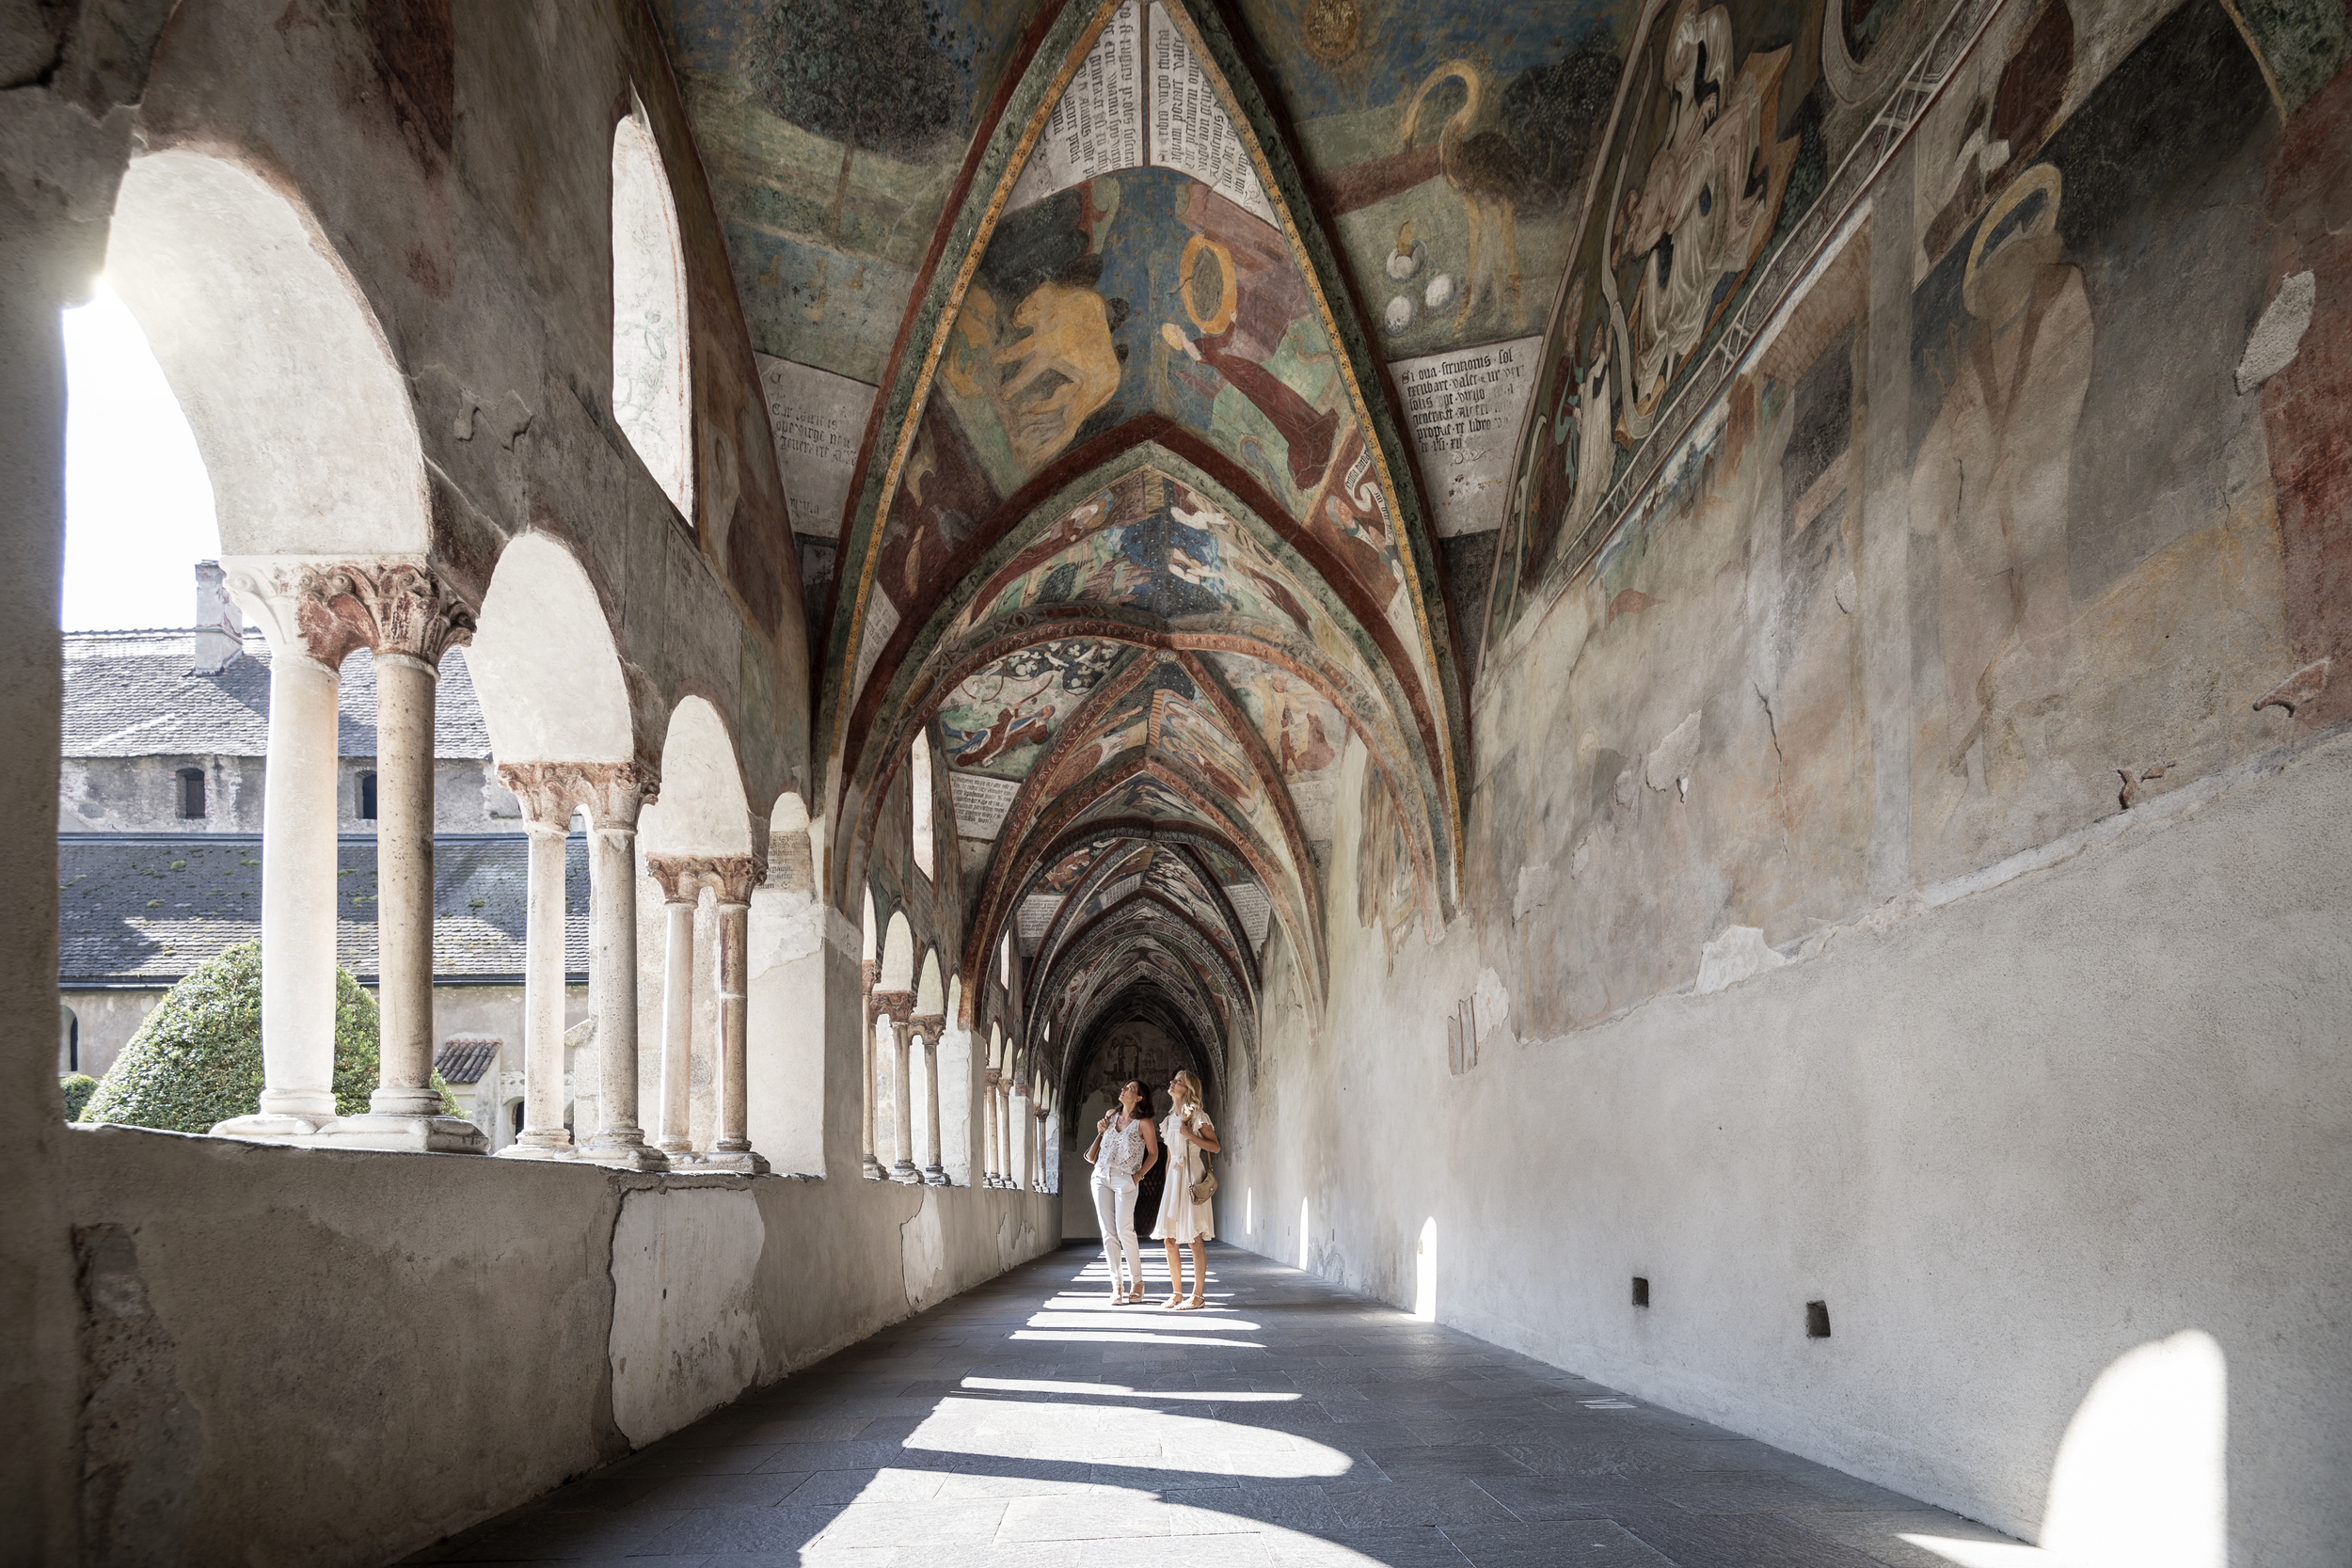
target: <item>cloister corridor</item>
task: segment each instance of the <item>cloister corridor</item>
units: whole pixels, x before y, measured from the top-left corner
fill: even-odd
[[[1375,1563],[1400,1568],[1574,1564],[1603,1568],[1936,1568],[1955,1559],[1904,1540],[1915,1535],[2032,1556],[2013,1542],[1947,1513],[1319,1282],[1298,1271],[1221,1244],[1213,1249],[1208,1311],[1107,1307],[1101,1253],[1074,1243],[969,1291],[410,1562],[605,1560],[662,1565],[1087,1568]],[[1153,1254],[1146,1272],[1164,1297],[1167,1270]]]

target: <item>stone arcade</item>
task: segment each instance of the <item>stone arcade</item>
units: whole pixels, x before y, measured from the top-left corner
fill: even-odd
[[[0,495],[8,895],[0,904],[7,1131],[25,1163],[0,1229],[0,1560],[306,1563],[648,1554],[741,1562],[1019,1561],[2338,1564],[2352,1557],[2352,34],[2341,0],[1500,0],[1437,19],[1374,0],[61,0],[0,8]],[[82,732],[58,625],[68,401],[60,319],[103,278],[134,313],[191,425],[216,499],[222,588],[258,629],[267,727],[220,821],[257,863],[264,1085],[247,1112],[200,1135],[64,1122],[56,1088],[61,929],[83,941],[51,811],[116,832],[136,790],[214,788],[208,764]],[[1121,1083],[1195,1072],[1222,1139],[1208,1312],[1107,1308],[1082,1151]],[[442,1113],[433,1083],[452,820],[494,800],[521,880],[513,1133]],[[331,1093],[338,934],[366,925],[382,1013],[381,1082],[355,1117]],[[367,683],[373,891],[341,892],[353,772],[338,732]],[[438,746],[461,662],[483,742]],[[217,603],[197,629],[199,667],[246,646]],[[107,935],[126,965],[168,938],[131,915]]]

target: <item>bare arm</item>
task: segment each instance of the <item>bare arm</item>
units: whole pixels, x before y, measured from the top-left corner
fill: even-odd
[[[1221,1148],[1213,1125],[1204,1118],[1195,1121],[1187,1131],[1186,1135],[1194,1145],[1207,1152],[1221,1152]]]
[[[1136,1173],[1138,1180],[1157,1164],[1160,1155],[1159,1145],[1154,1127],[1150,1121],[1142,1122],[1147,1149],[1146,1161]]]

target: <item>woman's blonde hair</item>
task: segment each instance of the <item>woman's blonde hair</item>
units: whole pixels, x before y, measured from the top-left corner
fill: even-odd
[[[1180,1069],[1174,1076],[1174,1081],[1184,1085],[1186,1092],[1186,1103],[1195,1108],[1200,1108],[1202,1101],[1201,1085],[1197,1076],[1190,1069]]]

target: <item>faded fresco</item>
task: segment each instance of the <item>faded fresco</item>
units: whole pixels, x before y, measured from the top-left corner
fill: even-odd
[[[2340,585],[2344,555],[2310,499],[2340,496],[2346,320],[2308,279],[2344,264],[2343,146],[2352,93],[2340,75],[2288,113],[2245,35],[2215,0],[2177,8],[2023,0],[1999,11],[1875,191],[1871,217],[1821,264],[1585,574],[1491,683],[1486,721],[1512,739],[1477,814],[1473,901],[1512,914],[1486,928],[1488,958],[1514,978],[1522,1031],[1556,1033],[1692,982],[1703,948],[1735,927],[1755,927],[1780,955],[1908,890],[1967,875],[2210,775],[2352,706],[2332,679],[2352,617]],[[1710,328],[1678,291],[1651,241],[1680,223],[1653,176],[1677,145],[1684,170],[1723,164],[1709,138],[1733,125],[1757,200],[1773,192],[1768,104],[1805,56],[1743,29],[1735,9],[1722,77],[1666,75],[1724,104],[1687,137],[1676,90],[1659,109],[1646,163],[1637,137],[1613,213],[1611,289],[1570,297],[1530,441],[1533,516],[1565,508],[1555,544],[1589,515],[1587,475],[1624,459],[1629,424]],[[1810,46],[1870,67],[1909,16],[1849,5]],[[1359,806],[1358,919],[1376,924],[1387,873],[1380,802],[1368,784]],[[1740,213],[1730,207],[1730,249],[1700,249],[1718,303],[1737,293]],[[2326,175],[2303,163],[2333,135]],[[1541,824],[1506,843],[1491,823]],[[1686,6],[1692,37],[1719,24]]]
[[[1315,180],[1337,222],[1347,262],[1391,359],[1515,337],[1540,325],[1574,245],[1576,211],[1592,143],[1606,119],[1620,71],[1619,45],[1638,8],[1629,3],[1532,4],[1519,0],[1448,12],[1405,8],[1390,0],[1250,0],[1240,8],[1251,31],[1270,44],[1267,57]]]
[[[1120,649],[1085,639],[1030,646],[997,661],[961,683],[939,711],[946,763],[952,771],[971,770],[1004,779],[1024,779],[1063,722],[1117,665]]]

